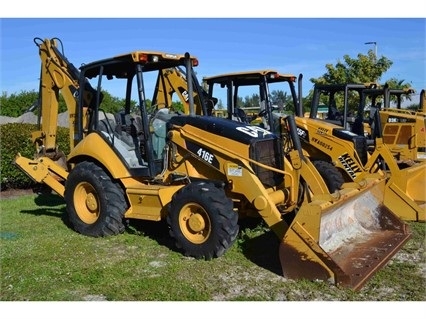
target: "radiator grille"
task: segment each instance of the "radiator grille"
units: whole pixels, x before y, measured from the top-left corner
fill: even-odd
[[[278,139],[271,139],[265,140],[256,141],[251,144],[250,153],[251,158],[256,161],[269,166],[283,170],[283,158],[280,145]],[[283,175],[275,172],[271,170],[252,164],[252,167],[262,183],[264,185],[268,187],[276,186],[282,183],[283,179]]]

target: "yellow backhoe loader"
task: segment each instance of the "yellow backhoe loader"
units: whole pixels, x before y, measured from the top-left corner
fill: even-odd
[[[384,105],[375,109],[375,114],[380,122],[380,131],[375,134],[383,138],[383,142],[388,146],[395,157],[402,165],[410,165],[410,162],[418,162],[426,160],[426,112],[423,107],[416,110],[404,109],[401,105],[401,96],[404,95],[408,96],[413,94],[415,90],[409,89],[391,89],[386,86],[381,90],[378,89],[363,93],[363,101],[360,105],[365,107],[367,103],[365,99],[371,99],[371,105],[375,105],[375,101],[377,97],[384,96]],[[391,97],[396,98],[396,106],[391,107]],[[370,117],[372,116],[370,111]]]
[[[375,138],[381,137],[402,168],[413,162],[425,161],[426,157],[426,132],[425,128],[426,118],[426,111],[421,108],[417,110],[402,109],[402,96],[409,96],[414,93],[414,89],[391,89],[386,85],[382,87],[359,84],[329,84],[314,86],[310,117],[317,118],[319,105],[324,102],[328,110],[328,116],[324,120],[344,127],[359,135],[365,135],[370,139],[373,146]],[[391,107],[391,101],[396,103],[396,107]],[[335,105],[337,100],[340,100],[340,105]]]
[[[15,164],[34,180],[48,186],[65,199],[67,217],[75,231],[88,236],[107,236],[125,232],[123,220],[132,218],[155,221],[166,220],[172,237],[183,254],[197,258],[211,259],[223,255],[236,240],[239,229],[238,218],[252,214],[262,218],[277,236],[280,243],[279,253],[284,277],[329,280],[336,285],[358,290],[399,251],[411,235],[410,230],[383,201],[385,180],[371,176],[358,183],[346,183],[339,192],[331,194],[327,192],[313,196],[312,200],[299,202],[300,192],[300,172],[306,164],[295,129],[294,117],[282,119],[290,129],[288,145],[293,147],[287,151],[295,169],[284,171],[282,144],[278,136],[260,127],[216,117],[195,114],[194,91],[201,92],[198,82],[187,81],[189,109],[189,115],[180,115],[172,112],[168,107],[156,108],[155,98],[152,106],[148,105],[146,95],[150,88],[149,74],[159,77],[152,90],[155,97],[164,70],[176,67],[185,67],[187,79],[196,79],[191,68],[199,63],[195,56],[146,51],[136,51],[84,64],[78,70],[70,63],[59,48],[60,39],[36,39],[41,61],[40,95],[41,99],[41,127],[32,136],[37,151],[33,159],[16,154]],[[71,152],[63,157],[55,142],[59,92],[63,95],[69,110]],[[124,84],[125,110],[116,117],[111,117],[102,110],[102,88],[108,85],[108,81]],[[207,112],[206,106],[201,98],[201,109]],[[131,112],[135,102],[138,113]],[[318,172],[312,171],[322,185]]]
[[[315,166],[326,183],[330,192],[338,190],[344,182],[357,182],[375,174],[387,180],[384,195],[384,202],[389,206],[393,207],[396,214],[401,218],[408,221],[426,221],[426,195],[424,191],[424,185],[426,178],[426,163],[420,164],[404,169],[400,169],[388,147],[378,137],[375,141],[375,147],[372,155],[368,151],[366,137],[357,135],[341,126],[345,124],[336,125],[341,121],[335,123],[301,116],[296,116],[295,120],[299,137],[305,154]],[[247,88],[254,88],[259,97],[260,115],[266,119],[264,126],[279,134],[281,128],[280,121],[281,114],[273,111],[273,104],[271,100],[271,90],[270,86],[280,84],[279,89],[287,88],[297,115],[303,115],[301,99],[301,81],[302,75],[299,75],[299,87],[297,93],[295,86],[296,76],[289,74],[282,74],[273,70],[255,70],[257,71],[237,72],[207,77],[203,80],[208,87],[208,96],[217,95],[222,88],[226,90],[228,118],[244,120],[245,116],[237,113],[242,111],[237,101],[242,101],[241,91]],[[353,88],[362,91],[370,87],[366,85],[358,85]],[[387,170],[383,170],[380,163],[387,162]],[[344,116],[348,118],[346,110]]]
[[[304,118],[297,121],[302,124],[306,132],[313,132],[322,127],[323,132],[320,136],[316,133],[315,138],[321,145],[314,148],[318,151],[315,156],[327,156],[328,150],[322,145],[331,145],[327,142],[330,134],[335,135],[339,126],[345,128],[349,135],[346,140],[361,141],[356,149],[361,161],[354,161],[355,157],[346,152],[335,162],[346,166],[348,174],[356,181],[362,174],[361,166],[370,171],[376,171],[378,162],[381,169],[389,175],[385,198],[385,201],[393,201],[395,206],[399,202],[399,216],[405,220],[426,221],[426,193],[424,189],[426,178],[426,162],[422,160],[424,152],[425,136],[425,113],[418,111],[401,110],[401,95],[411,94],[413,90],[397,89],[389,89],[387,85],[381,87],[359,84],[332,84],[328,85],[315,85],[309,120]],[[324,119],[316,119],[321,97],[326,97],[325,103],[328,107],[328,117]],[[336,113],[335,102],[339,93],[343,96],[342,103],[338,109],[340,116],[335,118]],[[390,108],[391,95],[396,98],[398,108]],[[352,109],[349,101],[351,93],[353,105]],[[366,106],[368,101],[371,105],[368,110]],[[309,136],[306,139],[309,144]]]

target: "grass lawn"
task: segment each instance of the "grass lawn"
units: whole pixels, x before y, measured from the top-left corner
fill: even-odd
[[[389,262],[386,266],[375,274],[359,292],[337,287],[326,282],[302,280],[296,281],[282,277],[277,253],[278,243],[276,236],[265,227],[242,227],[237,243],[223,256],[210,261],[198,260],[183,256],[175,247],[164,222],[131,221],[124,234],[105,238],[91,238],[76,233],[64,222],[65,206],[62,199],[54,195],[41,196],[25,195],[17,198],[1,199],[0,226],[0,259],[1,280],[0,301],[426,301],[425,284],[426,273],[425,260],[425,223],[409,223],[414,236]]]

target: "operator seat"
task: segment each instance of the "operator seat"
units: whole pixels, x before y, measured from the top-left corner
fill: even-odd
[[[364,122],[362,117],[358,116],[355,119],[354,123],[353,123],[351,131],[356,134],[362,136],[364,136]]]
[[[134,152],[137,158],[140,165],[145,165],[144,160],[142,156],[143,143],[139,140],[139,136],[142,131],[141,119],[137,117],[136,118],[129,114],[125,114],[124,112],[119,112],[114,115],[116,121],[115,132],[114,132],[118,139],[125,143],[126,147],[129,152]]]
[[[246,114],[244,110],[240,108],[237,107],[235,110],[235,114],[234,115],[237,119],[237,121],[241,122],[246,123],[248,122]]]

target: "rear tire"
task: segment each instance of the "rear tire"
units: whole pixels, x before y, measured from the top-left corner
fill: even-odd
[[[83,162],[78,164],[71,171],[65,185],[65,199],[68,218],[73,228],[78,232],[87,236],[96,237],[114,235],[124,232],[125,228],[123,222],[123,217],[127,207],[123,189],[107,175],[102,168],[91,162]]]
[[[333,193],[338,190],[341,189],[342,184],[345,182],[343,177],[341,173],[334,165],[329,162],[324,161],[320,160],[316,160],[312,162],[316,168],[321,176],[324,180],[330,193]]]
[[[190,183],[175,193],[169,206],[169,212],[166,220],[170,230],[170,234],[175,240],[176,246],[183,251],[184,255],[207,260],[223,255],[232,245],[235,241],[237,237],[239,229],[238,222],[238,214],[233,211],[233,201],[227,197],[223,189],[219,188],[212,183],[204,182]]]

